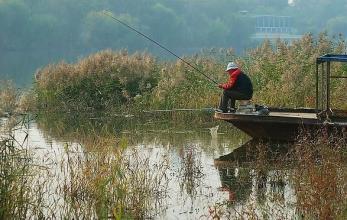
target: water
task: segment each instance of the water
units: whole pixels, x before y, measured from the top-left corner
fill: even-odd
[[[59,116],[48,118],[39,118],[14,133],[17,140],[24,140],[25,146],[32,151],[35,163],[40,169],[36,182],[45,193],[44,200],[50,210],[46,210],[46,214],[50,215],[52,208],[58,217],[65,216],[68,209],[62,192],[73,185],[73,166],[80,167],[83,162],[89,158],[89,151],[99,151],[88,145],[88,138],[96,136],[101,139],[126,140],[126,149],[124,155],[128,155],[131,161],[134,150],[143,158],[149,158],[149,168],[155,172],[156,162],[164,157],[169,167],[165,171],[166,179],[164,196],[159,200],[153,200],[148,216],[155,219],[210,219],[214,217],[242,218],[293,219],[298,218],[296,188],[290,176],[293,172],[293,168],[285,166],[281,167],[266,162],[266,169],[260,166],[265,164],[255,164],[242,160],[236,161],[229,158],[236,158],[228,153],[235,152],[237,158],[242,158],[244,152],[235,149],[243,149],[245,145],[252,149],[258,143],[248,142],[250,138],[229,125],[211,120],[189,123],[183,123],[173,124],[166,119],[155,118],[137,119],[124,117],[113,119],[105,117],[73,117],[63,118]],[[84,189],[83,184],[76,187]]]

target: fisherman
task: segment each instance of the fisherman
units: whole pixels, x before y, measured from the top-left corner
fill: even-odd
[[[229,74],[229,78],[228,82],[223,84],[219,84],[218,87],[224,90],[221,99],[219,109],[218,111],[225,113],[228,111],[228,103],[230,99],[230,112],[235,112],[235,101],[238,100],[249,100],[252,98],[253,92],[253,88],[252,83],[249,77],[233,62],[229,62],[225,71],[225,72]]]

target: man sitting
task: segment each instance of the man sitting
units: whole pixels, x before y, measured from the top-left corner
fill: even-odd
[[[220,112],[226,113],[228,110],[228,103],[230,99],[230,108],[231,112],[235,112],[235,101],[238,100],[249,100],[252,98],[253,92],[253,88],[252,83],[250,79],[245,73],[240,70],[234,62],[229,62],[225,71],[229,74],[229,79],[227,83],[221,84],[217,87],[224,89],[221,99],[219,109]]]

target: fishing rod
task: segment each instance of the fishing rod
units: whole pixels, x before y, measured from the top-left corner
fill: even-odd
[[[220,83],[218,83],[213,79],[201,71],[196,67],[191,64],[167,48],[156,41],[132,27],[119,19],[113,16],[111,12],[106,10],[104,10],[103,13],[105,15],[116,21],[126,27],[130,29],[143,37],[155,44],[180,60],[196,71],[201,74],[209,80],[215,84],[217,85]]]
[[[167,109],[151,110],[144,110],[141,112],[148,113],[155,113],[172,112],[182,112],[199,111],[214,112],[215,110],[215,109],[211,107],[212,108],[207,108],[191,109]]]

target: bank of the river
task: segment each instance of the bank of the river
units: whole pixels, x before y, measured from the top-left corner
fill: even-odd
[[[93,54],[72,64],[62,62],[44,67],[36,72],[34,86],[30,91],[21,92],[8,82],[0,82],[0,113],[7,112],[33,112],[40,111],[74,113],[88,112],[121,113],[131,113],[155,109],[191,109],[212,108],[218,106],[221,90],[197,72],[194,71],[181,61],[160,61],[149,54],[143,53],[129,54],[125,51],[112,51],[108,50]],[[323,54],[330,53],[344,53],[346,49],[345,42],[341,39],[329,39],[324,33],[316,38],[310,35],[306,35],[301,39],[290,44],[280,41],[275,43],[265,42],[260,46],[250,51],[243,57],[236,57],[231,50],[227,49],[203,51],[200,55],[184,58],[210,77],[218,82],[225,82],[227,77],[224,72],[225,64],[232,59],[251,77],[254,87],[253,103],[276,107],[314,107],[315,103],[315,59]],[[347,80],[333,80],[331,86],[331,98],[333,108],[347,109],[347,100],[345,89],[347,85]],[[332,66],[332,71],[336,76],[343,75],[347,70],[345,65],[337,63]]]
[[[37,71],[36,75],[35,92],[39,109],[74,112],[89,111],[135,111],[147,109],[200,108],[217,107],[221,91],[218,87],[180,61],[171,61],[163,62],[146,53],[129,54],[124,51],[109,51],[100,52],[89,56],[73,64],[64,63],[52,64]],[[253,102],[278,107],[314,107],[315,101],[315,59],[323,54],[330,53],[343,53],[347,50],[343,39],[329,39],[327,35],[321,34],[317,38],[307,35],[291,44],[279,41],[273,44],[267,41],[257,48],[249,51],[244,57],[237,57],[229,50],[212,50],[193,57],[185,57],[186,60],[196,66],[207,75],[218,82],[225,82],[227,77],[223,71],[228,60],[235,60],[246,73],[250,75],[254,85],[254,93]],[[347,98],[345,94],[346,80],[337,80],[332,83],[331,93],[334,107],[347,109]],[[341,64],[334,64],[331,71],[340,76],[346,70],[346,66]]]

